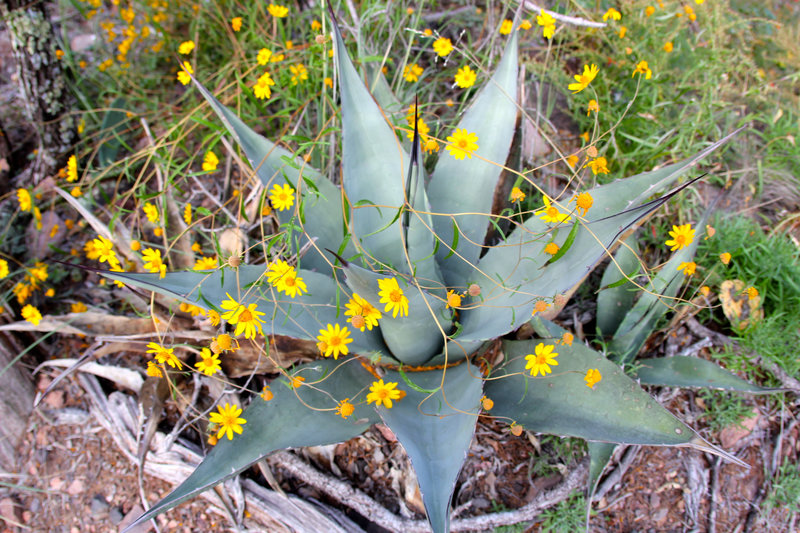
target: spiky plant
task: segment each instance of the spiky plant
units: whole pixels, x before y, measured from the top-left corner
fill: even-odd
[[[484,395],[495,403],[489,414],[538,432],[581,437],[591,441],[714,448],[657,403],[615,364],[583,345],[557,344],[565,332],[553,324],[536,320],[539,340],[502,341],[503,362],[493,367],[479,362],[480,349],[530,321],[537,302],[563,299],[615,245],[616,241],[676,192],[656,197],[727,138],[689,159],[587,191],[594,203],[582,211],[547,197],[546,206],[507,232],[495,246],[483,246],[492,222],[491,201],[512,142],[517,114],[517,35],[513,31],[497,69],[461,117],[456,129],[476,135],[478,147],[467,148],[472,156],[459,159],[442,152],[430,177],[422,166],[418,131],[408,149],[358,75],[334,22],[334,48],[341,92],[341,188],[290,152],[254,132],[195,80],[195,85],[241,147],[265,188],[291,190],[296,208],[274,211],[281,226],[281,248],[263,265],[228,265],[212,272],[170,272],[162,279],[156,274],[107,273],[109,277],[219,312],[224,301],[231,322],[261,327],[260,311],[266,333],[320,342],[321,354],[330,356],[286,370],[286,377],[305,380],[275,387],[270,401],[255,397],[241,416],[247,421],[240,435],[220,441],[187,480],[143,515],[138,522],[152,518],[282,448],[328,444],[348,440],[380,421],[392,430],[412,460],[433,531],[447,531],[452,490],[471,442]],[[537,351],[559,356],[556,371],[533,378],[527,367],[537,366]],[[376,326],[357,310],[347,314],[347,303],[382,314]],[[591,388],[583,382],[588,369],[597,369],[603,380]],[[394,393],[376,384],[397,384]],[[369,389],[381,392],[366,402]]]

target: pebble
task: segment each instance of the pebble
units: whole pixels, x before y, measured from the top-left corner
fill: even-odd
[[[90,508],[91,516],[95,519],[100,519],[104,518],[109,515],[109,505],[105,499],[102,494],[96,494],[92,499],[90,504]]]

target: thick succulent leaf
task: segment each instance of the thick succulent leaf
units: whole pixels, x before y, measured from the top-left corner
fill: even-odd
[[[595,206],[604,206],[608,215],[613,214],[640,204],[669,187],[680,177],[697,165],[699,161],[711,154],[729,141],[744,128],[740,128],[711,144],[694,156],[683,161],[615,181],[609,184],[595,188],[591,192]]]
[[[626,243],[619,247],[612,261],[607,266],[600,283],[600,291],[597,298],[597,331],[605,337],[609,337],[614,334],[628,312],[631,308],[638,289],[630,280],[636,276],[640,269],[637,241],[633,238],[628,238]]]
[[[100,168],[106,167],[116,161],[117,154],[122,145],[121,135],[128,129],[127,123],[128,117],[125,110],[127,103],[124,98],[120,97],[114,100],[103,118],[102,127],[102,134],[105,139],[99,146],[97,150],[97,163]]]
[[[444,288],[435,253],[436,239],[434,233],[430,206],[425,189],[425,174],[417,129],[412,145],[412,156],[410,160],[407,181],[407,201],[410,208],[404,209],[402,224],[407,230],[405,242],[411,268],[402,271],[412,274],[418,283],[430,289],[440,289]]]
[[[620,236],[661,205],[662,201],[645,203],[638,208],[605,217],[606,210],[601,207],[598,211],[587,215],[587,222],[577,221],[554,228],[538,218],[531,218],[515,230],[508,239],[491,250],[477,265],[482,277],[475,280],[482,288],[479,305],[463,312],[463,332],[457,339],[462,341],[487,340],[504,334],[520,326],[529,319],[535,303],[539,299],[551,300],[554,296],[564,293],[581,281],[606,254]],[[543,249],[551,240],[567,251],[555,262]],[[572,243],[565,249],[568,239]],[[577,231],[573,233],[575,223]]]
[[[398,284],[408,299],[408,315],[394,317],[385,310],[385,305],[380,300],[378,280],[388,278],[393,276],[381,274],[356,266],[351,263],[343,267],[347,285],[355,292],[383,313],[379,326],[381,334],[393,357],[406,364],[414,366],[423,364],[442,351],[444,344],[444,336],[449,333],[452,326],[452,313],[446,306],[444,295],[435,296],[416,285],[407,284],[406,279],[401,276],[394,276],[398,280]]]
[[[270,284],[260,285],[266,267],[257,265],[241,265],[236,272],[230,269],[220,269],[210,272],[196,272],[192,271],[168,273],[162,280],[158,274],[103,272],[105,276],[125,283],[179,299],[206,309],[215,308],[219,310],[221,302],[227,298],[226,292],[243,304],[258,303],[258,310],[265,313],[263,330],[265,334],[285,335],[300,339],[315,340],[320,330],[330,323],[344,325],[343,304],[339,305],[340,291],[335,281],[328,276],[299,268],[298,275],[306,282],[308,293],[292,298],[272,290]],[[354,352],[386,352],[386,347],[377,331],[364,331],[355,330],[350,333],[354,341],[347,347]]]
[[[343,185],[349,202],[353,206],[351,220],[352,233],[369,255],[379,261],[401,270],[406,263],[398,214],[404,204],[405,172],[409,159],[393,129],[372,97],[352,63],[338,27],[334,20],[334,50],[341,88],[342,134],[342,161]]]
[[[618,444],[613,443],[589,441],[587,444],[590,458],[589,475],[587,482],[586,513],[586,518],[587,532],[590,517],[593,497],[597,489],[597,485],[604,470],[608,464]]]
[[[534,431],[558,435],[574,436],[597,441],[636,444],[669,445],[689,445],[696,436],[694,432],[665,409],[618,367],[602,355],[576,341],[572,346],[556,345],[558,364],[547,377],[531,377],[527,370],[525,356],[535,352],[535,347],[540,341],[550,345],[565,331],[549,322],[533,319],[536,328],[546,327],[551,339],[503,342],[503,349],[508,363],[497,369],[485,383],[485,394],[494,401],[493,415],[511,419]],[[588,369],[599,369],[603,379],[592,388],[587,387],[584,377]]]
[[[295,223],[304,229],[305,236],[295,247],[293,242],[291,253],[298,253],[311,239],[315,239],[315,246],[301,258],[303,267],[329,273],[331,267],[320,250],[329,249],[337,250],[347,257],[354,255],[354,247],[349,243],[342,249],[345,227],[340,190],[323,175],[290,152],[257,133],[248,126],[232,111],[220,102],[195,79],[196,86],[242,149],[261,182],[267,187],[276,184],[281,185],[288,181],[303,196],[302,217],[296,209],[275,212],[281,223],[286,223],[295,217]]]
[[[434,227],[441,242],[437,254],[448,286],[464,286],[478,260],[488,228],[494,191],[512,142],[517,113],[518,32],[514,31],[506,47],[503,57],[494,74],[481,90],[456,127],[478,135],[478,148],[472,158],[458,160],[443,150],[439,158],[428,189],[428,194],[434,214]],[[458,228],[459,236],[455,253],[451,255],[454,242],[454,223]]]
[[[385,380],[399,382],[399,388],[406,390],[407,396],[394,404],[390,410],[380,406],[378,410],[384,422],[394,433],[410,458],[418,479],[429,522],[434,532],[445,532],[449,530],[450,502],[454,485],[470,445],[477,421],[482,383],[479,370],[468,363],[442,370],[406,373],[406,377],[421,389],[436,390],[433,394],[421,392],[404,384],[403,377],[396,372],[388,372]]]
[[[346,361],[321,360],[303,365],[292,371],[291,376],[299,375],[305,378],[305,384],[314,384],[291,390],[286,379],[280,378],[281,383],[273,382],[271,389],[275,396],[268,402],[256,396],[240,416],[246,420],[242,433],[231,440],[223,437],[203,461],[184,482],[140,517],[130,528],[174,507],[184,501],[236,474],[275,451],[292,447],[325,445],[344,441],[361,434],[373,423],[379,421],[377,414],[366,405],[353,402],[356,411],[345,420],[334,413],[337,403],[347,398],[354,399],[374,378],[354,358]]]
[[[659,358],[651,358],[637,361],[635,376],[642,384],[675,387],[708,388],[753,393],[768,393],[778,392],[782,390],[761,387],[750,383],[727,370],[710,361],[696,357],[680,356]]]
[[[380,108],[386,112],[392,114],[400,112],[404,107],[392,90],[382,71],[380,62],[374,61],[362,63],[362,68],[366,80],[369,85],[369,90]]]
[[[676,252],[647,285],[635,305],[628,311],[608,346],[609,357],[621,365],[628,364],[634,359],[665,313],[676,305],[675,298],[685,281],[685,275],[677,269],[681,263],[692,261],[710,211],[707,211],[696,226],[695,238],[690,245]]]
[[[502,335],[524,323],[530,315],[536,300],[540,298],[551,298],[570,289],[589,273],[596,263],[604,257],[620,236],[678,192],[679,188],[665,196],[648,202],[644,200],[668,186],[705,156],[731,138],[734,132],[686,161],[595,188],[590,191],[595,203],[584,220],[561,225],[552,233],[550,225],[533,216],[522,225],[516,228],[506,240],[489,250],[468,279],[482,286],[482,303],[473,309],[464,311],[462,320],[463,330],[458,339],[463,341],[486,340]],[[545,265],[549,258],[543,251],[550,239],[562,247],[569,237],[572,224],[581,224],[568,250],[558,260]]]

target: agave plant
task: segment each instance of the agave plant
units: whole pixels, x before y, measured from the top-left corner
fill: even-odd
[[[678,190],[655,198],[727,138],[685,161],[589,190],[593,203],[588,211],[567,207],[567,199],[544,198],[544,208],[511,228],[496,245],[484,246],[487,231],[494,222],[490,204],[512,143],[517,115],[518,39],[513,31],[498,67],[460,118],[456,129],[477,136],[477,145],[461,160],[443,151],[429,177],[422,166],[418,131],[409,149],[373,98],[353,64],[334,21],[335,60],[341,88],[341,187],[278,145],[257,134],[195,80],[196,86],[241,148],[266,189],[291,192],[296,209],[275,211],[281,226],[283,246],[262,265],[229,264],[215,271],[156,274],[108,273],[108,277],[171,296],[209,310],[228,309],[234,323],[243,309],[263,313],[266,333],[320,342],[320,359],[286,370],[285,386],[276,386],[269,402],[256,396],[241,415],[247,421],[240,435],[220,441],[187,480],[138,519],[144,521],[238,473],[269,454],[283,448],[337,443],[356,436],[380,421],[391,429],[408,454],[416,472],[430,525],[436,533],[448,530],[452,491],[471,442],[484,395],[495,403],[489,414],[535,431],[605,442],[714,448],[650,397],[614,363],[584,346],[555,343],[565,333],[553,324],[536,321],[540,340],[502,341],[503,362],[495,367],[477,364],[482,348],[529,322],[538,302],[553,303],[573,289],[625,234]],[[527,368],[544,344],[550,356],[561,351],[556,372],[534,378]],[[603,376],[592,389],[583,381],[589,368]],[[365,402],[370,387],[389,401]],[[280,280],[289,272],[292,291]]]

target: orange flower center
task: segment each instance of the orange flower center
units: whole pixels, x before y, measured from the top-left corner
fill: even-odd
[[[457,142],[457,146],[462,149],[466,149],[468,144],[466,140],[467,139],[459,139]]]
[[[547,364],[546,363],[547,355],[541,354],[536,356],[536,364],[541,365]]]
[[[249,322],[253,320],[253,316],[249,310],[246,309],[240,314],[239,319],[240,322]]]
[[[291,287],[295,286],[296,283],[296,279],[292,276],[287,276],[284,281],[284,285]]]
[[[551,206],[547,208],[546,213],[548,217],[553,218],[557,218],[558,214],[558,212],[557,208]]]
[[[363,316],[361,315],[354,315],[351,319],[351,323],[355,328],[359,328],[359,329],[365,326],[365,320]]]
[[[331,336],[328,340],[328,344],[330,347],[334,347],[334,348],[342,344],[342,338],[334,335],[335,336]]]
[[[400,303],[402,300],[402,296],[403,296],[401,292],[397,290],[395,290],[390,293],[390,300],[395,303]]]

